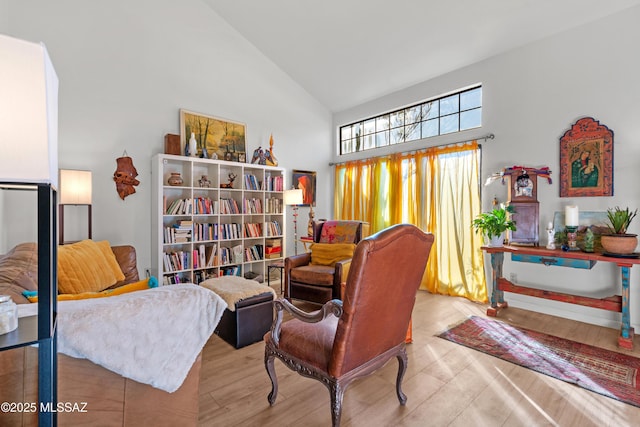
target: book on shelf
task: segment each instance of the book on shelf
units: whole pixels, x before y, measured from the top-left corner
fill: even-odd
[[[278,236],[282,235],[282,230],[280,225],[278,221],[271,221],[266,223],[265,223],[267,230],[267,236]]]
[[[200,268],[204,268],[206,265],[206,249],[204,244],[200,244],[198,248],[199,262],[199,264]]]
[[[245,189],[250,190],[258,190],[260,187],[259,183],[255,175],[251,174],[246,174],[244,175],[245,185]]]
[[[206,266],[209,267],[217,266],[217,263],[218,265],[216,254],[217,256],[217,244],[213,243],[215,244],[208,246],[206,246],[205,250],[206,262]]]
[[[278,198],[267,198],[265,201],[265,212],[268,213],[282,213],[282,200]]]
[[[269,259],[276,258],[280,258],[282,255],[282,239],[266,239],[265,242],[265,249],[264,247],[265,258]]]
[[[242,263],[243,261],[243,249],[242,245],[237,245],[232,248],[233,260],[234,263]]]

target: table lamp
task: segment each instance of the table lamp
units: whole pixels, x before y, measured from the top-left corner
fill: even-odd
[[[286,205],[293,206],[294,230],[294,252],[297,256],[297,227],[298,205],[303,204],[303,193],[302,189],[291,189],[284,191],[284,204]]]
[[[88,210],[88,238],[92,239],[92,175],[91,171],[77,170],[70,170],[60,169],[59,174],[59,234],[59,245],[65,244],[64,235],[64,208],[67,205],[82,206],[87,206]]]

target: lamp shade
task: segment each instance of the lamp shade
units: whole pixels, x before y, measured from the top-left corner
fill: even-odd
[[[59,177],[59,192],[60,198],[59,203],[63,205],[92,205],[92,175],[91,171],[75,170],[65,170],[61,169]]]
[[[0,34],[0,182],[43,183],[50,183],[57,187],[58,183],[58,161],[57,144],[58,122],[58,79],[44,45],[21,40]]]
[[[303,202],[303,193],[302,189],[292,189],[284,191],[284,205],[301,205]]]

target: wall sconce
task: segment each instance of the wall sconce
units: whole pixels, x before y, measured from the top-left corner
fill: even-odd
[[[297,254],[297,227],[298,205],[303,204],[303,193],[302,189],[292,189],[288,190],[285,190],[283,196],[285,205],[293,206],[294,230],[294,250],[296,256]]]
[[[59,174],[60,199],[59,200],[59,245],[65,244],[64,235],[64,209],[66,205],[70,205],[81,206],[86,205],[88,209],[88,238],[92,239],[92,175],[91,171],[75,170],[68,170],[60,169]]]

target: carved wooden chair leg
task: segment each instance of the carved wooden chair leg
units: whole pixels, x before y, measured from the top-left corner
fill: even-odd
[[[407,400],[407,396],[403,392],[401,388],[403,379],[405,373],[407,368],[408,360],[407,354],[405,349],[403,348],[397,356],[398,361],[399,365],[397,378],[396,385],[396,389],[398,398],[401,405],[405,405]]]
[[[338,427],[340,424],[343,397],[344,393],[344,388],[339,383],[334,382],[328,385],[330,393],[331,403],[332,425],[334,427]]]
[[[269,352],[268,347],[265,350],[265,358],[264,360],[266,369],[272,384],[272,389],[268,396],[268,400],[271,406],[274,406],[278,391],[278,384],[274,366],[274,360],[275,358],[273,354]]]

